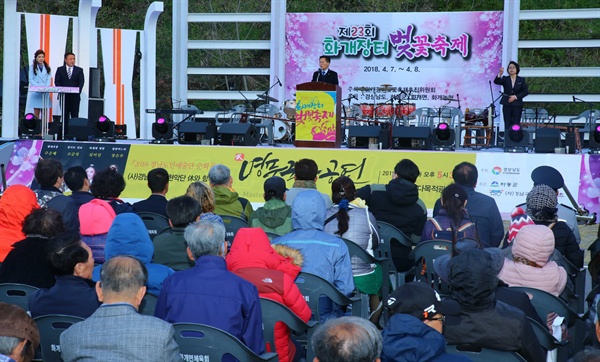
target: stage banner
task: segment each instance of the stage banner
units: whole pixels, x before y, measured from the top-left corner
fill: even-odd
[[[101,38],[105,88],[104,89],[104,114],[110,118],[117,125],[127,124],[127,136],[130,138],[136,138],[136,129],[134,111],[132,82],[133,80],[134,61],[137,35],[138,31],[133,30],[111,29],[100,29]]]
[[[313,72],[318,69],[319,55],[332,57],[330,68],[338,73],[340,86],[346,94],[357,95],[357,102],[379,103],[389,101],[392,96],[415,103],[417,107],[439,107],[447,105],[464,108],[483,108],[492,103],[492,96],[497,97],[500,87],[489,83],[497,74],[501,66],[503,21],[503,12],[448,12],[444,13],[372,13],[367,17],[362,13],[287,13],[286,18],[286,98],[293,98],[296,84],[311,81]],[[389,84],[393,87],[384,90],[377,89],[383,84]]]
[[[588,155],[583,155],[581,162],[581,174],[579,178],[579,193],[577,199],[580,205],[584,208],[590,211],[590,214],[596,212],[600,215],[600,154],[592,154]]]
[[[6,168],[6,180],[7,186],[18,184],[30,186],[34,176],[34,171],[38,161],[43,144],[43,140],[20,140],[15,142],[12,153]],[[2,186],[0,182],[0,189]]]
[[[25,17],[27,40],[27,50],[28,58],[25,62],[30,68],[33,63],[35,52],[39,49],[44,50],[46,61],[51,68],[51,85],[54,85],[54,77],[56,73],[56,69],[64,64],[64,56],[66,45],[70,17],[45,14],[34,14],[26,13]],[[60,115],[60,103],[56,96],[51,96],[52,104],[52,108],[49,112],[49,119],[52,120],[52,114],[56,115]],[[27,104],[26,109],[26,113],[33,112],[33,108]]]
[[[368,184],[377,183],[387,184],[392,178],[394,166],[403,158],[410,158],[420,167],[421,174],[416,183],[419,188],[421,198],[430,209],[439,197],[442,189],[453,181],[451,172],[455,164],[465,161],[475,163],[475,153],[447,153],[440,157],[440,153],[430,152],[367,151],[363,150],[323,150],[283,148],[277,149],[265,148],[219,147],[204,146],[200,149],[193,146],[170,147],[165,153],[165,147],[160,145],[131,145],[124,175],[128,186],[121,196],[125,198],[146,198],[150,194],[147,187],[146,175],[151,169],[159,167],[166,168],[170,172],[169,198],[184,194],[190,183],[196,181],[208,182],[208,171],[214,164],[224,164],[230,168],[234,180],[233,187],[239,194],[253,202],[264,202],[263,193],[264,180],[272,176],[279,176],[285,179],[288,188],[293,186],[294,163],[301,158],[310,158],[315,160],[319,167],[317,186],[320,192],[331,195],[331,183],[338,177],[344,175],[349,177],[355,182],[357,189]]]
[[[477,166],[479,174],[477,191],[493,197],[502,213],[504,218],[508,218],[515,206],[526,202],[526,196],[533,186],[531,178],[531,173],[536,167],[544,165],[551,166],[559,170],[563,177],[566,185],[573,197],[580,195],[580,166],[582,156],[551,154],[527,154],[522,156],[512,153],[479,153],[477,157]],[[558,197],[558,202],[573,207],[572,203],[561,188]]]
[[[335,142],[336,138],[336,91],[298,91],[296,95],[297,99],[296,108],[296,128],[295,141],[328,141]]]

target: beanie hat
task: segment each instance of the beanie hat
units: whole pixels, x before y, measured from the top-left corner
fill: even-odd
[[[508,244],[512,243],[520,229],[526,225],[531,225],[535,223],[528,214],[520,207],[516,207],[511,214],[511,220],[508,233],[507,242]]]
[[[92,199],[91,201],[81,206],[79,210],[80,230],[81,235],[90,236],[104,234],[108,232],[114,219],[116,216],[115,212],[111,205],[106,201],[98,199]]]
[[[528,194],[526,200],[526,205],[527,213],[535,223],[549,223],[556,222],[557,218],[557,197],[556,192],[549,186],[542,184],[540,184],[533,187],[531,191]]]

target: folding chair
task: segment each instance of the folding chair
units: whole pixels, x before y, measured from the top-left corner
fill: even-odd
[[[60,335],[67,329],[74,324],[82,321],[85,319],[79,317],[64,315],[58,315],[52,314],[36,317],[34,320],[39,329],[40,337],[40,345],[42,358],[44,362],[62,362],[60,344]]]
[[[226,239],[230,245],[232,244],[236,233],[241,228],[249,227],[247,221],[239,217],[232,216],[226,215],[218,215],[222,218],[226,231]]]
[[[28,300],[30,295],[34,293],[39,289],[36,287],[24,284],[14,283],[4,283],[0,285],[0,302],[2,302],[15,305],[20,307],[29,312]]]
[[[164,230],[170,227],[169,220],[163,215],[158,214],[150,212],[140,212],[136,214],[142,219],[142,220],[148,231],[150,238],[152,239]]]

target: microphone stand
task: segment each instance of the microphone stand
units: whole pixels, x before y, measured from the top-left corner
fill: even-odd
[[[588,131],[591,135],[593,131],[592,128],[593,115],[593,111],[595,106],[595,104],[573,96],[573,102],[576,103],[578,102],[583,103],[589,106],[589,114],[587,119],[586,120],[586,126],[590,125],[589,126]],[[584,133],[585,131],[585,126],[584,128]]]

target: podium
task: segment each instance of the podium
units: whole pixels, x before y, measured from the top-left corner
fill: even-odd
[[[58,93],[62,94],[67,93],[73,94],[74,93],[79,93],[79,87],[52,86],[29,86],[29,92],[48,93]],[[49,108],[52,102],[51,95],[48,100],[44,97],[43,111],[42,120],[42,139],[47,135],[49,130],[46,121],[47,115],[46,113]],[[61,124],[62,139],[64,139],[64,120]],[[61,113],[64,108],[64,97],[61,97]],[[46,101],[50,102],[50,104],[46,104],[45,105]]]
[[[340,86],[319,82],[309,82],[296,85],[296,118],[295,139],[294,146],[299,147],[340,148],[343,137],[341,122],[341,101],[342,95]]]

